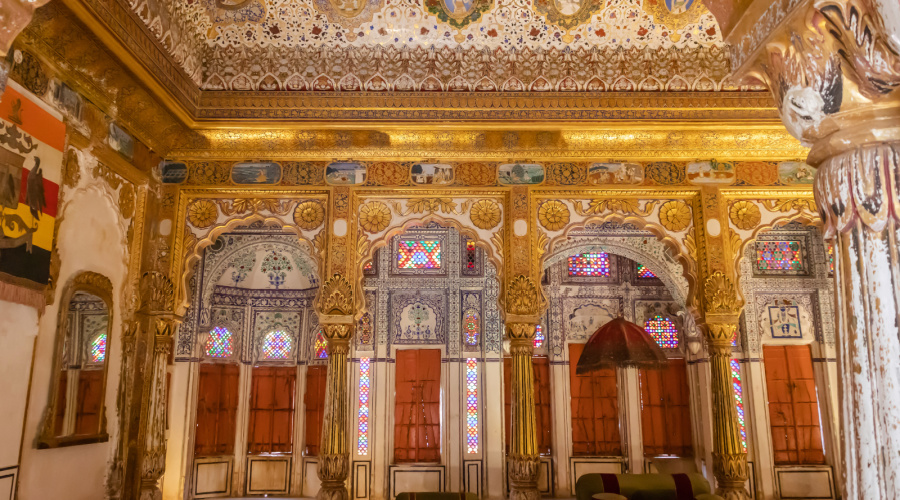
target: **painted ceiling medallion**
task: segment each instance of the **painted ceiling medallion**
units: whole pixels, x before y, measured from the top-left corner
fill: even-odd
[[[493,0],[425,0],[425,6],[428,11],[437,16],[440,21],[445,22],[456,28],[463,28],[469,24],[480,20],[483,13],[487,12],[493,5]]]
[[[327,15],[329,21],[342,26],[347,29],[354,29],[363,23],[371,21],[374,15],[382,6],[381,0],[314,0],[316,9]]]
[[[708,13],[708,10],[701,4],[700,0],[643,0],[643,8],[648,14],[652,15],[655,21],[675,31],[679,30],[690,24],[697,23],[704,14]],[[672,41],[677,41],[674,37]]]
[[[556,25],[564,29],[568,30],[590,21],[592,15],[603,9],[605,5],[605,0],[535,0],[534,5],[537,12],[545,17],[548,22]]]

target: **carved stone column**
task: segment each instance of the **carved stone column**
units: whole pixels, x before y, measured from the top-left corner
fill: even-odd
[[[511,388],[511,427],[509,449],[507,460],[510,489],[509,500],[536,500],[540,498],[538,483],[540,468],[540,457],[537,450],[537,439],[535,399],[534,393],[533,344],[536,328],[539,321],[539,291],[532,280],[520,275],[509,284],[506,296],[506,328],[512,357]]]
[[[705,299],[705,325],[704,332],[706,339],[710,366],[713,421],[713,470],[717,485],[716,493],[728,500],[749,500],[750,496],[745,487],[748,478],[747,455],[741,442],[740,427],[734,397],[730,365],[732,354],[732,341],[738,328],[739,311],[734,284],[721,272],[714,272],[707,279],[704,285]]]
[[[827,159],[820,165],[816,180],[816,200],[824,216],[826,238],[834,238],[839,362],[839,377],[841,384],[843,454],[845,473],[845,498],[886,499],[900,498],[900,374],[897,365],[900,354],[900,329],[897,322],[900,309],[900,165],[900,140],[889,143],[863,146]]]
[[[324,283],[317,301],[320,323],[323,327],[324,335],[327,343],[328,363],[325,402],[321,440],[321,449],[318,459],[318,476],[321,482],[321,487],[317,494],[317,500],[347,500],[349,495],[345,484],[349,476],[350,460],[347,432],[349,416],[348,367],[348,355],[355,322],[353,314],[354,306],[351,286],[341,275],[336,274]]]
[[[168,360],[172,345],[172,337],[174,329],[174,322],[170,319],[157,318],[155,322],[155,334],[149,382],[149,395],[146,418],[147,422],[143,439],[144,451],[141,462],[140,495],[140,500],[158,500],[163,497],[158,483],[165,471],[166,447],[166,418],[167,412],[166,389],[166,377]]]
[[[164,274],[157,272],[148,272],[141,276],[140,286],[141,306],[137,312],[138,324],[148,335],[148,346],[146,352],[149,359],[143,362],[141,375],[143,381],[142,402],[139,415],[133,415],[132,418],[138,417],[140,423],[138,437],[135,443],[139,450],[139,499],[144,500],[160,500],[163,496],[158,484],[165,471],[167,397],[166,382],[167,366],[172,345],[173,333],[180,318],[173,313],[174,305],[174,288],[172,283]]]
[[[724,22],[726,39],[732,46],[735,75],[753,75],[768,82],[784,123],[791,134],[811,148],[807,162],[818,169],[815,184],[816,201],[825,226],[824,239],[835,242],[835,265],[839,370],[841,389],[844,485],[844,498],[886,500],[900,497],[900,372],[896,367],[900,352],[900,249],[900,89],[900,4],[895,0],[773,0],[740,11],[740,19]]]

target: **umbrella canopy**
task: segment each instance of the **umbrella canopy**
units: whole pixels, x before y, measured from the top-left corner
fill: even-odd
[[[634,366],[642,368],[663,368],[668,358],[652,337],[641,327],[620,317],[610,321],[598,329],[587,342],[580,358],[577,363],[576,373],[580,375],[589,373],[600,369],[618,366]]]

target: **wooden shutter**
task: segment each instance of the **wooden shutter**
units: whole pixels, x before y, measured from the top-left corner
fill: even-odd
[[[324,414],[327,373],[327,366],[317,366],[307,367],[306,388],[304,399],[305,413],[305,456],[317,456],[319,451]]]
[[[422,462],[440,462],[440,382],[441,356],[440,349],[397,350],[396,363],[394,450],[394,462],[399,463]]]
[[[644,452],[645,456],[672,455],[683,457],[693,456],[689,395],[686,366],[684,359],[670,359],[666,368],[661,370],[640,370],[641,410],[642,432]]]
[[[569,361],[571,388],[572,427],[573,443],[573,454],[577,456],[621,456],[621,439],[619,433],[619,419],[617,393],[617,381],[615,369],[605,369],[585,375],[576,375],[577,363],[584,348],[583,344],[569,344]]]
[[[74,434],[94,434],[99,432],[103,393],[103,379],[105,371],[101,369],[86,370],[82,369],[79,376],[76,402],[77,406],[76,410]]]
[[[552,446],[551,400],[549,360],[546,356],[533,357],[535,402],[535,422],[537,430],[537,444],[539,455],[550,455]],[[511,358],[506,357],[504,361],[505,426],[506,444],[507,454],[509,449],[511,426],[511,383],[510,374],[512,369]]]
[[[294,392],[296,377],[296,367],[291,366],[279,367],[254,367],[252,376],[248,444],[248,454],[275,453],[288,454],[292,452],[293,417],[294,407]]]
[[[234,449],[239,387],[239,366],[234,364],[208,363],[200,363],[197,415],[195,438],[195,456],[200,457],[204,456],[233,455]]]
[[[64,429],[67,400],[68,384],[68,371],[64,369],[60,371],[60,376],[57,391],[57,402],[55,420],[55,435],[59,436],[63,435]]]
[[[792,346],[764,346],[764,363],[767,385],[767,394],[773,445],[774,461],[776,465],[825,464],[815,381],[813,373],[811,352],[808,345],[794,345]]]

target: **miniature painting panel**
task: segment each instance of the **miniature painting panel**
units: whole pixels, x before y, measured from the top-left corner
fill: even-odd
[[[778,163],[778,173],[780,182],[787,185],[802,184],[812,184],[814,180],[816,169],[804,162],[788,161]]]
[[[109,146],[123,156],[129,159],[133,158],[134,142],[133,137],[117,125],[111,122],[109,125],[109,131],[108,142]]]
[[[544,170],[542,165],[538,164],[524,164],[517,163],[513,164],[504,164],[499,167],[499,182],[506,185],[525,184],[538,184],[544,181]]]
[[[162,161],[159,166],[159,170],[161,182],[167,184],[178,184],[182,183],[186,180],[188,171],[185,163],[175,162],[168,162]]]
[[[768,309],[770,328],[772,338],[777,339],[799,339],[803,338],[801,326],[799,307],[795,305],[769,305]]]
[[[352,162],[337,162],[329,164],[326,168],[326,183],[333,185],[357,185],[365,183],[366,177],[366,167],[358,163]]]
[[[643,180],[643,168],[640,164],[634,163],[595,163],[590,165],[588,173],[588,182],[593,185],[608,184],[640,184]]]
[[[695,162],[687,164],[687,179],[690,184],[732,184],[735,179],[734,163],[726,162],[719,162],[715,160],[709,160],[711,161]]]
[[[273,162],[246,162],[235,164],[232,168],[231,174],[232,180],[235,184],[274,184],[279,182],[281,178],[281,166]]]
[[[452,183],[454,178],[453,167],[448,164],[418,163],[412,166],[411,173],[412,183],[420,185],[448,185]]]

